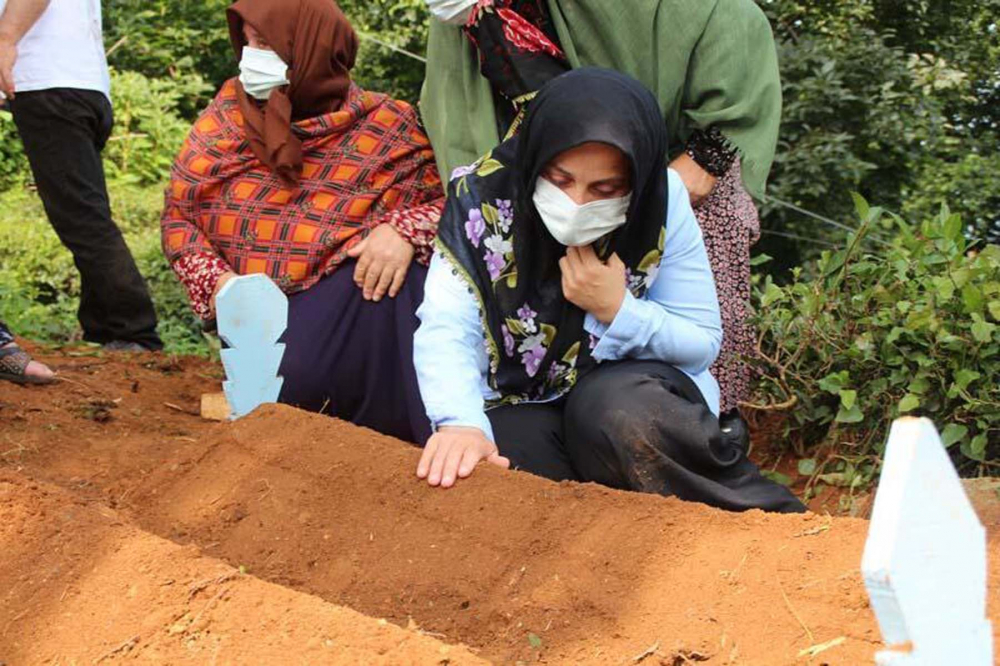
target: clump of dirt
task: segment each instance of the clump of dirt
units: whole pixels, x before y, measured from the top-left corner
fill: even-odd
[[[0,655],[8,664],[109,663],[127,659],[150,663],[287,663],[291,655],[299,663],[400,665],[405,664],[487,664],[466,650],[332,605],[321,600],[246,575],[223,563],[200,555],[196,547],[182,547],[131,527],[119,514],[98,504],[85,502],[65,492],[0,469],[0,541],[4,551],[0,563]]]
[[[87,369],[64,359],[68,383],[45,390],[0,386],[0,462],[19,474],[60,485],[76,503],[115,513],[115,518],[244,572],[246,579],[264,581],[430,634],[449,642],[465,643],[494,663],[613,664],[854,664],[870,662],[880,640],[860,577],[859,565],[868,523],[858,519],[725,513],[672,499],[623,493],[588,485],[553,483],[527,475],[485,467],[450,492],[429,488],[413,476],[419,452],[397,441],[323,417],[271,405],[234,424],[209,424],[194,417],[201,392],[218,390],[218,368],[206,362],[182,358],[166,365],[141,357],[135,360],[111,359]],[[73,407],[95,396],[115,402],[114,418],[104,424],[81,418]],[[45,540],[31,538],[18,545],[26,555],[11,569],[32,577],[29,553],[46,552]],[[226,585],[197,593],[194,614]],[[133,636],[102,636],[104,650],[118,647]],[[309,661],[319,653],[301,653],[289,647],[284,660]],[[104,592],[94,597],[94,609],[118,601]],[[157,572],[181,581],[170,562]],[[990,578],[998,583],[1000,568],[994,563]]]

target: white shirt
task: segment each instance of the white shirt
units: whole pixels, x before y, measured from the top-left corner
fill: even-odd
[[[18,55],[13,72],[16,93],[59,88],[72,88],[101,92],[110,99],[110,81],[102,34],[102,18],[100,0],[51,0],[48,7],[36,23],[17,44]],[[7,0],[0,0],[0,16],[6,7]]]
[[[673,365],[693,379],[713,414],[719,416],[720,388],[708,369],[718,356],[722,341],[720,306],[700,227],[691,207],[689,195],[678,173],[669,171],[669,200],[665,223],[666,232],[664,252],[658,273],[643,299],[636,299],[628,291],[622,308],[611,325],[604,325],[588,314],[584,328],[599,340],[591,355],[600,362],[629,359],[662,361]],[[421,394],[434,429],[446,426],[477,427],[492,440],[493,432],[486,412],[486,402],[500,397],[487,385],[489,363],[478,304],[442,254],[434,254],[425,285],[425,299],[417,312],[421,322],[414,341],[414,358]]]

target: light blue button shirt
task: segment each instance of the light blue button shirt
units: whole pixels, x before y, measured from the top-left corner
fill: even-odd
[[[614,321],[606,326],[588,314],[584,328],[600,340],[592,353],[597,361],[638,360],[657,360],[673,365],[692,378],[714,414],[719,415],[720,388],[708,369],[718,356],[722,342],[721,316],[715,285],[702,234],[690,204],[689,195],[677,172],[669,171],[669,192],[664,255],[654,281],[641,300],[628,293]],[[440,253],[432,258],[425,287],[425,300],[417,312],[421,323],[414,340],[414,357],[421,394],[434,430],[448,426],[477,427],[493,440],[492,428],[485,412],[486,401],[500,397],[488,386],[489,359],[477,301]]]

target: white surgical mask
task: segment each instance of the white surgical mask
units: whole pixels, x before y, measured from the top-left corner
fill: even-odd
[[[288,66],[275,51],[244,46],[240,65],[240,75],[239,79],[247,93],[258,100],[267,100],[273,90],[289,83],[286,77]]]
[[[537,179],[533,201],[548,231],[561,245],[578,247],[589,245],[611,232],[625,225],[631,201],[631,194],[618,198],[595,201],[584,205],[579,205],[561,189],[543,177]]]
[[[457,25],[464,24],[468,19],[472,9],[476,4],[477,0],[427,0],[428,7],[432,15],[440,21],[449,24]]]

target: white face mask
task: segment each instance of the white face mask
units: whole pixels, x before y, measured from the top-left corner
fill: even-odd
[[[276,52],[245,46],[240,63],[240,75],[239,79],[247,93],[258,100],[267,100],[273,90],[290,83],[286,77],[288,66]]]
[[[476,4],[478,0],[426,0],[431,14],[438,20],[452,25],[464,24],[468,19],[472,9]]]
[[[631,194],[618,198],[595,201],[581,206],[562,190],[543,177],[537,179],[533,201],[548,231],[561,245],[578,247],[589,245],[611,232],[625,225],[632,196]]]

